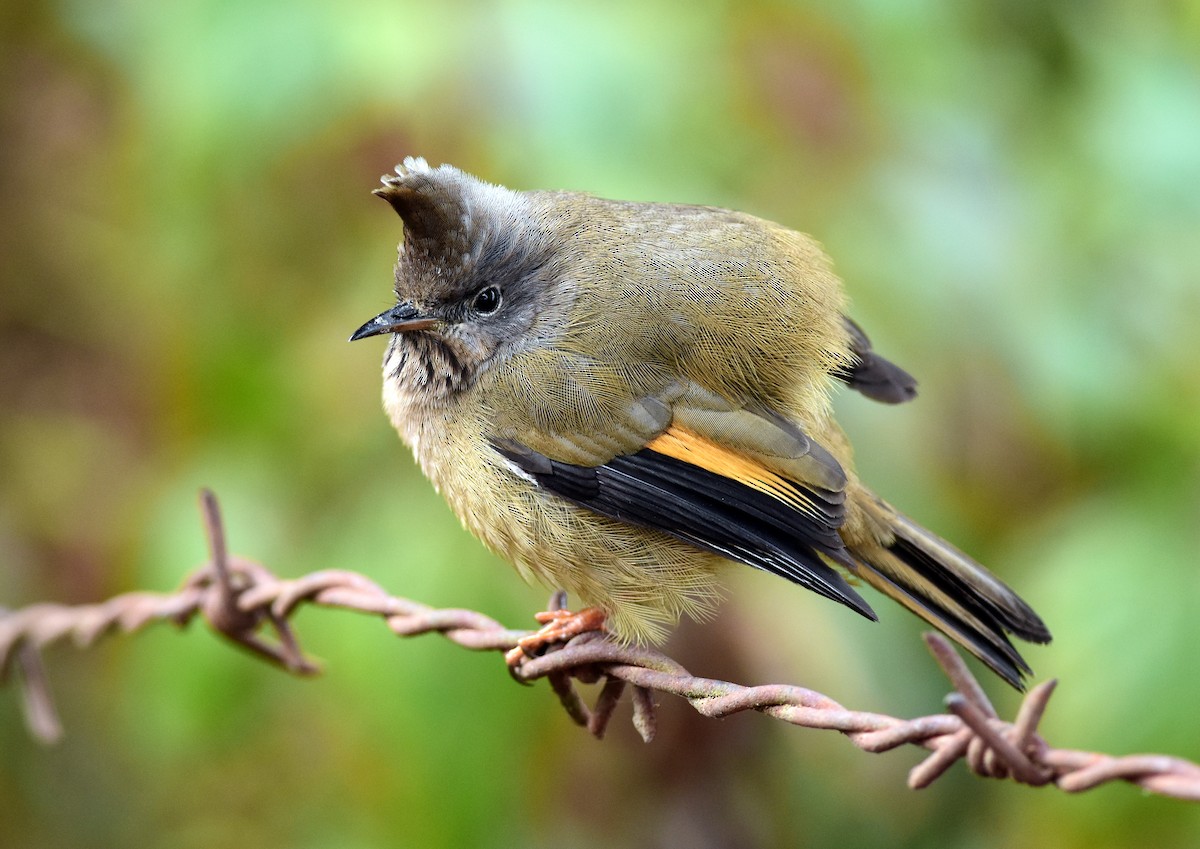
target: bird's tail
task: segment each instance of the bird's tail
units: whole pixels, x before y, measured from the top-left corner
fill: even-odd
[[[1040,617],[1016,593],[968,556],[871,494],[861,501],[874,523],[889,530],[882,542],[849,547],[852,555],[859,565],[858,576],[956,640],[1017,689],[1023,689],[1022,677],[1032,670],[1008,640],[1008,634],[1036,643],[1048,643],[1052,636]]]

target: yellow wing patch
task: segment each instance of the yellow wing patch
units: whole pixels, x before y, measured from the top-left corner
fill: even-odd
[[[795,484],[751,458],[679,425],[673,425],[645,446],[651,450],[738,482],[785,503],[804,514],[812,515],[811,499]]]

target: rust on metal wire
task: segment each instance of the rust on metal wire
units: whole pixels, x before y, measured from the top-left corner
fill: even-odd
[[[513,664],[509,671],[524,684],[546,677],[571,719],[600,738],[625,691],[630,691],[635,729],[647,742],[655,736],[654,692],[684,697],[703,716],[720,717],[751,709],[801,727],[839,731],[862,750],[879,753],[905,745],[923,746],[930,753],[908,774],[911,788],[926,787],[960,759],[977,775],[1078,792],[1118,779],[1164,796],[1200,802],[1200,765],[1180,758],[1158,755],[1116,756],[1050,747],[1036,730],[1056,684],[1046,680],[1029,691],[1013,723],[1002,721],[959,655],[942,636],[927,633],[925,641],[955,690],[946,700],[947,713],[907,719],[847,709],[829,697],[803,687],[784,685],[747,686],[694,676],[674,660],[653,649],[615,644],[602,633],[588,632]],[[288,619],[304,603],[380,616],[395,634],[406,637],[435,632],[471,650],[509,652],[531,631],[509,629],[481,613],[463,609],[437,609],[388,593],[368,578],[350,571],[323,570],[292,580],[283,580],[258,563],[228,554],[218,503],[207,489],[200,498],[211,559],[172,593],[133,592],[91,605],[38,604],[16,610],[0,610],[0,680],[17,677],[30,733],[43,741],[56,741],[62,734],[40,657],[41,648],[67,639],[86,649],[113,632],[132,633],[163,620],[182,627],[198,615],[216,632],[264,660],[294,674],[313,675],[319,668],[306,658]],[[596,702],[589,708],[573,682],[602,682]],[[565,607],[565,597],[556,593],[550,609]]]

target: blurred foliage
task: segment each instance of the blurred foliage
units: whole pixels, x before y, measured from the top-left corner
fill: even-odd
[[[205,555],[193,504],[201,484],[223,496],[234,548],[288,574],[346,566],[430,604],[477,607],[516,626],[545,601],[464,533],[409,460],[378,408],[378,344],[345,345],[349,331],[387,304],[398,220],[367,192],[403,155],[420,154],[517,188],[579,188],[614,197],[710,203],[744,209],[816,234],[829,248],[878,347],[922,378],[923,398],[903,410],[838,399],[863,475],[892,500],[991,564],[1042,611],[1058,639],[1027,654],[1038,671],[1064,680],[1045,727],[1057,745],[1200,756],[1200,568],[1200,2],[693,2],[282,2],[32,0],[0,11],[0,599],[9,607],[40,600],[89,601],[134,588],[168,588]],[[12,692],[0,693],[0,845],[29,847],[726,846],[1195,846],[1200,811],[1116,786],[1076,798],[951,776],[919,795],[902,788],[913,755],[864,756],[841,740],[747,716],[709,723],[668,704],[660,740],[645,748],[621,725],[600,745],[569,725],[547,690],[514,687],[494,657],[472,655],[431,638],[398,645],[377,623],[331,612],[301,616],[302,637],[329,669],[318,681],[291,681],[200,633],[155,632],[88,652],[54,651],[48,659],[70,737],[51,751],[26,740]],[[874,626],[810,595],[741,569],[718,621],[682,630],[673,647],[701,675],[806,683],[854,706],[908,715],[936,710],[945,687],[917,640],[920,625],[894,607]],[[991,684],[1007,710],[1017,699]]]

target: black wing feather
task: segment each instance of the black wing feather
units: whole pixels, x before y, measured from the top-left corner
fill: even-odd
[[[492,445],[545,489],[608,518],[658,530],[701,548],[787,579],[845,605],[873,621],[878,617],[837,571],[822,560],[821,555],[848,565],[852,564],[837,531],[844,519],[844,493],[794,485],[812,509],[806,513],[745,484],[649,449],[616,458],[601,466],[587,467],[557,462],[521,445],[506,440]]]

